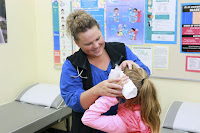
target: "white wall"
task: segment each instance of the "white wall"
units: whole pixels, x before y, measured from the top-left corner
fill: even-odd
[[[35,82],[45,82],[50,83],[59,84],[61,70],[54,69],[53,44],[52,10],[51,0],[20,0],[16,1],[11,0],[7,0],[7,5],[8,31],[8,44],[0,44],[0,59],[1,63],[0,68],[0,104],[2,104],[13,100],[23,87]],[[158,92],[160,101],[162,107],[162,111],[161,120],[163,120],[169,106],[175,100],[196,102],[200,102],[200,83],[198,82],[185,81],[164,79],[160,79],[152,78],[152,80],[158,88]],[[200,2],[200,0],[178,0],[178,3],[185,2]]]
[[[175,80],[163,79],[159,79],[154,78],[150,79],[152,80],[158,89],[158,94],[160,101],[160,102],[162,109],[161,118],[162,122],[168,109],[172,102],[176,100],[180,101],[195,102],[199,102],[200,104],[200,95],[199,97],[200,91],[200,84],[199,82],[183,81]]]
[[[52,5],[51,0],[35,0],[36,8],[35,12],[36,14],[36,18],[35,16],[37,35],[36,33],[37,39],[37,44],[36,42],[37,48],[37,72],[37,76],[38,82],[45,82],[50,83],[59,84],[61,70],[54,69],[54,52],[53,35],[53,31],[52,12]]]
[[[8,44],[0,44],[0,104],[12,101],[17,95],[21,90],[22,88],[27,86],[32,83],[37,81],[36,76],[36,41],[35,18],[35,4],[33,0],[6,0],[7,19],[8,33]]]

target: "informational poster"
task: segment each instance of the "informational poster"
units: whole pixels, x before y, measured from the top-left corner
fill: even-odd
[[[153,69],[163,69],[167,70],[169,65],[168,63],[169,61],[168,62],[169,58],[169,47],[167,46],[154,46],[153,49]]]
[[[93,8],[104,8],[105,6],[105,1],[103,0],[72,0],[72,5],[73,9],[79,9],[82,8],[80,9]]]
[[[200,56],[186,56],[186,71],[195,72],[200,72]]]
[[[145,43],[150,43],[169,44],[176,44],[177,40],[177,0],[146,0],[145,9]]]
[[[181,52],[185,52],[200,53],[200,3],[185,3],[181,5],[181,22],[180,26],[181,30],[181,38],[180,36],[181,44]]]
[[[107,42],[111,42],[115,41],[124,43],[130,45],[143,45],[144,24],[144,0],[106,0],[106,40]]]
[[[153,63],[152,58],[153,60],[152,53],[152,47],[150,46],[132,46],[132,50],[135,55],[137,55],[140,60],[147,66],[148,66],[148,67],[150,70],[152,74],[152,61]]]
[[[69,0],[52,0],[53,16],[53,27],[54,45],[54,64],[57,65],[62,65],[66,59],[66,57],[72,54],[73,50],[72,40],[68,37],[67,38],[66,31],[66,19],[68,15],[71,11],[71,10],[69,7],[70,3],[71,4]]]
[[[104,16],[105,12],[104,8],[105,4],[104,0],[72,0],[72,9],[75,10],[80,10],[78,9],[84,10],[90,14],[91,14],[93,18],[97,21],[100,26],[101,31],[104,38],[105,40],[105,21]]]
[[[104,23],[105,23],[104,20],[104,9],[102,8],[95,8],[93,9],[84,9],[85,11],[91,14],[93,18],[97,21],[100,26],[101,31],[104,38],[105,40]]]
[[[92,8],[90,7],[94,8],[98,8],[98,0],[81,0],[81,8]]]
[[[5,0],[0,0],[0,44],[7,43],[7,24],[6,13],[6,9]]]

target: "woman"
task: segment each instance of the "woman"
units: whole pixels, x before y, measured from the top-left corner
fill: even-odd
[[[67,58],[63,65],[61,77],[60,82],[61,94],[65,102],[68,107],[72,108],[72,133],[91,133],[95,130],[82,124],[81,119],[84,111],[89,108],[90,105],[94,103],[96,99],[100,96],[106,96],[117,97],[121,95],[122,86],[116,84],[120,79],[107,79],[111,69],[115,67],[116,64],[121,64],[122,69],[127,66],[131,69],[133,64],[137,66],[137,67],[141,67],[146,70],[149,75],[150,73],[149,69],[131,52],[131,50],[122,43],[113,42],[109,43],[105,43],[101,32],[100,27],[96,20],[89,14],[82,10],[78,10],[71,13],[67,18],[67,32],[73,37],[74,41],[79,48],[80,46],[80,50],[75,53]],[[117,106],[113,106],[105,115],[111,115],[117,113]]]
[[[160,131],[160,119],[159,117],[161,112],[161,108],[158,100],[157,95],[156,89],[152,82],[149,80],[147,75],[145,71],[141,68],[137,68],[133,66],[133,69],[125,69],[124,72],[132,81],[137,88],[138,92],[136,97],[130,99],[126,99],[126,102],[118,105],[118,111],[117,115],[107,116],[102,116],[101,114],[108,111],[110,107],[119,103],[118,98],[114,97],[103,96],[96,100],[83,115],[82,120],[84,124],[93,128],[101,130],[110,133],[159,133]],[[121,84],[126,84],[126,79],[128,78],[122,78],[122,80],[118,83]]]

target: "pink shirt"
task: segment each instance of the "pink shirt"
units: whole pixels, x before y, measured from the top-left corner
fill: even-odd
[[[133,132],[142,133],[151,133],[150,128],[142,122],[140,115],[140,106],[138,105],[133,105],[134,112],[128,108],[125,108],[123,103],[118,106],[118,114],[109,116],[101,115],[109,110],[111,106],[116,105],[118,102],[117,98],[113,97],[101,96],[103,97],[101,97],[95,101],[95,103],[91,105],[89,109],[85,111],[84,116],[83,114],[82,120],[83,124],[87,125],[88,126],[105,132],[112,133],[129,133]]]

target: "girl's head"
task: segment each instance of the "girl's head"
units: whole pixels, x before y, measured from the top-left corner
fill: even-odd
[[[86,32],[89,29],[94,28],[92,27],[97,26],[98,29],[100,29],[100,27],[96,20],[89,14],[86,11],[82,10],[77,10],[73,12],[67,17],[67,32],[73,37],[75,41],[79,41],[78,34],[82,32]]]
[[[130,79],[134,83],[138,90],[138,93],[136,97],[131,99],[126,100],[126,104],[124,104],[132,109],[132,104],[137,104],[141,105],[141,117],[144,123],[145,123],[150,127],[152,132],[154,133],[158,133],[160,128],[160,120],[159,116],[161,112],[161,108],[159,103],[158,101],[156,89],[154,85],[149,79],[147,74],[145,70],[141,68],[136,68],[134,65],[132,70],[127,68],[124,71],[124,72]]]

